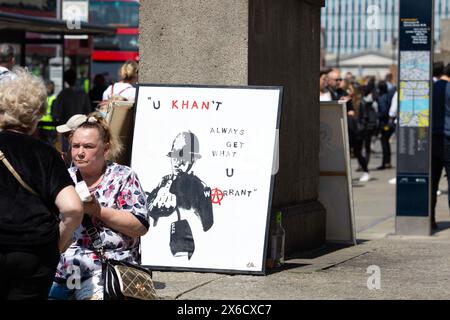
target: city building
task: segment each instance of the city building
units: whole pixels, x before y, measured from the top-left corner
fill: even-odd
[[[348,59],[354,60],[354,56],[367,58],[358,60],[362,65],[358,66],[352,65],[353,71],[356,67],[358,76],[369,75],[373,68],[366,69],[365,65],[377,65],[377,74],[371,74],[381,77],[390,70],[392,64],[396,64],[397,59],[399,14],[399,1],[389,0],[327,0],[326,4],[321,13],[321,23],[324,35],[323,49],[325,53],[325,65],[329,67],[340,67],[344,70]],[[442,26],[441,21],[449,17],[450,13],[450,0],[435,0],[434,31],[434,46],[435,52],[440,53],[443,33],[441,32]],[[377,61],[370,61],[373,57]],[[383,61],[384,65],[379,64]],[[389,63],[386,58],[390,59]]]

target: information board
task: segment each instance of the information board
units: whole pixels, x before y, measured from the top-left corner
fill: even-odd
[[[430,167],[430,116],[432,69],[433,31],[433,18],[434,4],[432,0],[400,0],[399,53],[399,100],[397,146],[397,197],[396,216],[428,217],[429,213]],[[429,228],[425,223],[423,228]],[[402,230],[408,230],[406,225]]]

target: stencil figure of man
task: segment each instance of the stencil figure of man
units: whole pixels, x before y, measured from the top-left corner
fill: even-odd
[[[178,219],[171,226],[170,248],[174,256],[186,256],[190,259],[195,249],[194,240],[188,219],[193,215],[199,218],[204,232],[208,231],[213,226],[213,211],[211,199],[211,189],[204,184],[191,170],[195,162],[200,159],[198,139],[191,131],[178,133],[173,142],[171,151],[166,155],[171,159],[172,173],[163,177],[161,182],[151,193],[147,193],[147,202],[149,206],[149,214],[154,220],[154,226],[157,226],[158,219],[162,217],[167,217],[176,212]]]

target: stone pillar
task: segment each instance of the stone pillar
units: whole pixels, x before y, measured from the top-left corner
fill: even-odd
[[[280,134],[280,168],[275,180],[273,200],[273,208],[282,209],[286,236],[286,255],[291,256],[297,252],[320,246],[325,240],[325,208],[318,202],[319,162],[319,105],[318,92],[320,61],[320,9],[325,0],[155,0],[141,1],[140,22],[140,81],[146,83],[202,84],[219,85],[279,85],[284,87]]]
[[[140,75],[140,82],[154,83],[229,85],[247,85],[248,81],[248,0],[147,0],[141,2],[140,13],[140,69],[144,71]]]

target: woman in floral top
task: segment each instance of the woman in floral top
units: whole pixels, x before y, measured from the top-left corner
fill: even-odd
[[[139,244],[139,237],[145,234],[149,227],[149,219],[147,214],[145,194],[135,173],[129,167],[105,160],[110,156],[118,153],[118,144],[112,136],[109,128],[105,121],[98,113],[94,113],[74,131],[71,137],[71,153],[75,166],[70,168],[69,173],[76,184],[79,173],[86,183],[91,194],[91,200],[84,203],[84,213],[89,215],[100,236],[105,252],[105,257],[117,260],[123,260],[134,263],[140,263]],[[95,252],[84,224],[75,233],[73,243],[61,257],[57,270],[53,287],[50,293],[50,299],[66,299],[73,298],[79,300],[103,298],[103,284],[101,263]]]

